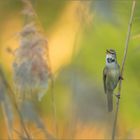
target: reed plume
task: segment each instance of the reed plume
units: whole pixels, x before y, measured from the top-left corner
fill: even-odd
[[[15,58],[13,64],[13,76],[15,85],[17,101],[19,106],[20,111],[23,117],[24,122],[27,124],[32,122],[33,123],[40,129],[44,132],[45,138],[51,139],[55,139],[54,138],[48,131],[43,122],[43,121],[40,116],[38,110],[36,103],[41,100],[43,96],[46,92],[48,87],[50,71],[49,71],[47,54],[47,47],[48,47],[46,38],[39,30],[39,28],[36,23],[36,16],[37,16],[33,8],[32,4],[30,0],[21,0],[24,6],[23,10],[22,11],[22,16],[23,14],[25,20],[23,28],[21,30],[18,35],[19,35],[19,47],[15,50],[14,54]]]

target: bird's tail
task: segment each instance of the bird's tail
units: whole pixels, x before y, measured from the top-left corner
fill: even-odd
[[[107,94],[107,98],[108,110],[110,113],[113,109],[113,93],[109,91]]]

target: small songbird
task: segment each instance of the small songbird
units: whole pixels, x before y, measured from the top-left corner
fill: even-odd
[[[104,89],[107,96],[108,111],[111,112],[113,109],[113,92],[117,85],[120,78],[120,67],[118,63],[117,64],[117,59],[115,50],[111,49],[109,50],[107,50],[106,53],[106,65],[103,71],[103,75]]]

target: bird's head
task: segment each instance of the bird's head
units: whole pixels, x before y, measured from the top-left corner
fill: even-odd
[[[117,61],[116,55],[116,51],[112,49],[108,50],[106,50],[106,64],[115,64]]]

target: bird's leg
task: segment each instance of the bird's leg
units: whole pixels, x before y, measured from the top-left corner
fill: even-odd
[[[119,93],[115,95],[119,100],[120,98],[120,94]]]
[[[124,79],[120,74],[119,79],[120,80],[124,80]]]

